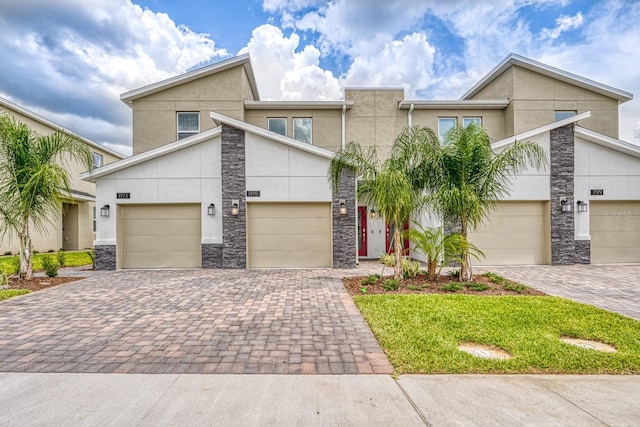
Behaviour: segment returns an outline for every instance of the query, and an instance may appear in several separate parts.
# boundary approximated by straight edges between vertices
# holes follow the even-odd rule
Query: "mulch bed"
[[[31,291],[37,291],[49,288],[55,286],[83,279],[82,277],[56,277],[52,278],[48,277],[34,277],[30,279],[25,279],[21,280],[14,277],[9,279],[9,287],[12,289],[27,289]]]
[[[400,279],[398,283],[399,286],[397,290],[385,291],[383,287],[383,283],[385,279],[392,279],[394,276],[384,276],[372,284],[366,286],[361,283],[367,276],[346,277],[342,279],[344,285],[350,295],[389,294],[461,294],[501,296],[506,295],[545,296],[546,294],[538,290],[522,285],[519,288],[521,292],[506,289],[503,285],[492,282],[487,277],[480,275],[473,275],[473,283],[483,284],[489,287],[485,290],[475,290],[469,287],[465,286],[461,289],[454,292],[441,289],[439,288],[442,286],[458,280],[446,275],[439,275],[436,281],[428,281],[426,276],[419,275],[412,278]],[[510,284],[519,285],[517,283],[509,281]],[[366,287],[366,292],[361,291]]]

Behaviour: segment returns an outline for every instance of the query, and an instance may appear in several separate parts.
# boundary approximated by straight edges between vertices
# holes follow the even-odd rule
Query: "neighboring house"
[[[618,105],[632,99],[632,94],[511,54],[459,100],[441,101],[405,100],[402,88],[346,88],[344,101],[260,101],[249,56],[244,55],[125,93],[121,97],[133,110],[133,157],[108,165],[85,179],[97,182],[97,205],[110,205],[110,216],[99,217],[96,250],[98,268],[217,267],[354,267],[358,258],[378,257],[388,249],[391,232],[372,207],[357,204],[354,177],[343,176],[338,194],[333,195],[326,168],[333,154],[348,141],[377,146],[385,156],[404,125],[427,125],[442,135],[456,123],[478,122],[488,131],[496,151],[518,139],[536,141],[551,154],[548,172],[529,171],[515,180],[510,196],[500,202],[481,230],[470,237],[487,254],[484,264],[552,264],[640,262],[640,147],[618,140]]]
[[[92,247],[96,236],[95,213],[95,183],[80,180],[80,175],[86,169],[77,162],[70,160],[68,173],[70,178],[72,191],[64,201],[59,217],[54,219],[53,223],[46,225],[44,232],[33,230],[32,237],[34,250],[45,252],[51,250],[79,250]],[[76,134],[69,130],[39,115],[4,98],[0,97],[0,114],[8,114],[13,116],[19,121],[27,125],[41,136],[56,132],[60,132],[74,136],[87,145],[92,150],[95,167],[98,167],[124,158],[124,156]],[[19,253],[19,241],[16,236],[6,236],[0,243],[0,255],[10,252],[14,254]]]

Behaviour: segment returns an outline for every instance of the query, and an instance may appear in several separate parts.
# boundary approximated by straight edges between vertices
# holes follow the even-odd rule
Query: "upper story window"
[[[312,144],[312,118],[293,118],[293,138],[300,141],[305,143]]]
[[[93,152],[92,155],[93,167],[96,168],[101,167],[103,164],[103,156],[100,154],[96,152]]]
[[[555,111],[554,114],[554,120],[557,121],[571,117],[575,116],[577,112],[573,111]]]
[[[177,136],[178,140],[197,134],[199,131],[199,112],[177,112]]]
[[[438,120],[438,134],[441,141],[444,141],[448,132],[455,127],[457,120],[455,117],[439,117]]]
[[[286,136],[287,120],[286,118],[268,118],[268,130],[276,133],[282,135]]]
[[[477,125],[481,127],[482,125],[482,117],[464,117],[463,120],[463,126],[464,128],[468,127],[471,123],[475,123]]]

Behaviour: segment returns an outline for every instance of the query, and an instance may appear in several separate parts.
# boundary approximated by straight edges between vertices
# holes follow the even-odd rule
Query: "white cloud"
[[[583,25],[584,21],[582,13],[578,12],[575,16],[561,16],[556,19],[556,27],[552,29],[543,28],[541,32],[541,36],[543,39],[547,38],[552,39],[556,39],[564,32],[572,30],[579,28]]]
[[[319,66],[320,51],[313,46],[308,45],[300,52],[296,52],[300,43],[300,37],[293,32],[290,37],[285,37],[281,30],[273,25],[265,24],[255,29],[246,48],[242,49],[239,53],[250,53],[255,72],[261,99],[266,100],[332,100],[339,99],[341,95],[339,82],[330,71],[323,70]]]
[[[58,117],[61,124],[95,141],[105,141],[105,132],[112,144],[126,146],[130,144],[131,110],[118,100],[120,93],[181,73],[196,65],[228,54],[225,50],[216,48],[215,43],[205,34],[194,33],[186,27],[178,26],[165,14],[145,10],[127,0],[23,0],[19,2],[0,2],[0,25],[3,29],[3,36],[0,40],[0,57],[13,59],[0,65],[0,91],[28,108],[38,105],[39,113],[46,117]],[[112,123],[109,129],[96,123]]]

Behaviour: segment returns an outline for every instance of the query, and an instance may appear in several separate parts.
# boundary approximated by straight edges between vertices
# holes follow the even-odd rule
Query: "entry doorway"
[[[367,257],[368,252],[367,251],[367,206],[359,206],[358,209],[358,257]]]
[[[386,253],[391,254],[395,252],[393,241],[392,241],[395,230],[395,227],[386,222]],[[403,255],[409,255],[410,249],[410,245],[408,237],[403,238]],[[409,231],[409,220],[406,220],[403,227],[403,232]]]
[[[62,248],[66,251],[79,250],[78,243],[78,204],[63,203],[62,226]]]

